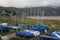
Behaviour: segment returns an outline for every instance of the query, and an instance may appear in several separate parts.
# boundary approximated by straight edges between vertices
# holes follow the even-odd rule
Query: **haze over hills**
[[[36,15],[41,16],[42,12],[44,12],[44,16],[60,16],[60,7],[55,7],[49,6],[45,7],[47,6],[43,7],[31,7],[21,8],[9,7],[4,7],[0,6],[0,16],[16,16],[14,15],[19,16],[23,16],[24,14],[24,16],[28,15],[29,16],[35,16],[33,15],[38,16]]]

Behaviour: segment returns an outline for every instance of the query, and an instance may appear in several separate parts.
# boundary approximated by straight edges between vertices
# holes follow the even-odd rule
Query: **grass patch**
[[[9,34],[15,33],[15,31],[13,32],[4,32],[0,34],[3,36],[5,36]]]
[[[24,23],[27,24],[27,27],[37,24],[41,24],[41,20],[39,19],[40,20],[34,19],[32,19],[24,17],[23,18],[21,17],[12,17],[14,18],[10,17],[2,17],[0,21],[2,23],[6,22],[7,23],[10,25],[15,25],[20,23]],[[52,28],[48,31],[53,32],[55,30],[60,30],[60,26],[57,25],[60,25],[60,21],[56,20],[50,20],[51,24],[52,23],[58,26],[56,28]],[[43,24],[46,25],[50,26],[52,25],[48,22],[49,20],[43,20]],[[27,29],[25,28],[23,29],[19,29],[19,31],[22,30]],[[9,34],[9,33],[8,32],[8,34]]]
[[[8,40],[21,40],[18,38],[11,38]]]

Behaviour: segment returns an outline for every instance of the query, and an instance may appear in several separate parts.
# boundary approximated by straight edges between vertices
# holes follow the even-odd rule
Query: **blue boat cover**
[[[9,26],[5,26],[6,29],[11,29],[13,28]]]
[[[21,36],[30,37],[34,36],[32,33],[23,31],[24,32],[16,32],[16,35]]]
[[[32,30],[34,30],[42,32],[45,32],[46,29],[48,31],[49,30],[48,26],[44,25],[35,25],[34,27],[30,27],[27,29]]]
[[[53,36],[59,38],[60,38],[60,31],[55,31],[53,32],[52,32],[51,36]]]
[[[12,29],[12,27],[0,25],[0,30],[11,29]]]
[[[43,35],[40,35],[41,38],[45,40],[60,40],[60,31],[55,31],[53,32],[52,33],[50,36]]]
[[[4,30],[6,28],[0,27],[0,30]]]
[[[18,24],[19,27],[26,27],[26,24]]]
[[[55,38],[57,37],[52,36],[40,35],[40,38],[43,40],[60,40],[60,38]]]
[[[29,30],[23,30],[25,31],[17,32],[16,31],[16,35],[21,36],[28,37],[39,36],[40,34],[40,32],[39,31]]]
[[[0,26],[0,31],[5,29],[1,24]]]

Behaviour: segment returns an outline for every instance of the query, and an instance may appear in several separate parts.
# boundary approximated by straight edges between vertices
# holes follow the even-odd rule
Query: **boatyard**
[[[19,1],[15,0],[1,0],[3,1],[0,0],[0,40],[60,40],[60,4],[59,6],[60,2],[59,0],[55,1],[57,0],[17,0]]]
[[[29,29],[29,30],[38,30],[38,29],[31,29],[31,27],[34,27],[34,25],[35,25],[35,27],[38,27],[39,25],[41,25],[41,19],[31,19],[31,18],[25,18],[23,20],[22,19],[21,20],[20,19],[16,19],[16,22],[18,22],[19,21],[20,24],[19,25],[15,25],[15,24],[13,25],[13,23],[15,23],[15,22],[12,22],[15,21],[14,19],[16,18],[14,18],[12,19],[13,21],[11,22],[12,23],[12,25],[8,22],[7,23],[2,23],[2,24],[0,24],[0,25],[4,25],[4,28],[6,27],[7,28],[11,29],[10,31],[7,31],[7,33],[5,33],[6,31],[2,33],[2,39],[5,40],[5,39],[7,40],[11,38],[11,39],[17,39],[17,40],[20,39],[19,36],[16,35],[16,32],[23,31],[23,30],[27,30],[28,31],[27,29]],[[60,30],[60,29],[59,29],[60,27],[59,27],[60,25],[59,25],[60,24],[60,20],[46,20],[47,19],[43,20],[43,23],[42,23],[43,25],[47,25],[49,27],[49,32],[48,33],[44,33],[42,34],[42,33],[40,33],[40,35],[46,35],[46,34],[48,35],[51,34],[52,32],[56,30]],[[28,39],[25,38],[23,37],[22,40],[25,40],[26,39],[26,40],[33,40],[34,39],[35,40],[39,39],[40,40],[40,37],[39,36],[37,37],[28,38]],[[21,23],[24,23],[24,24],[21,24]],[[40,31],[40,32],[43,32],[43,31]],[[9,25],[6,24],[8,23]],[[9,18],[7,20],[8,21]],[[26,20],[25,22],[24,20]],[[35,24],[37,24],[36,26]],[[11,30],[13,30],[12,32]],[[20,23],[20,22],[22,22]],[[11,25],[9,26],[9,25]],[[18,17],[19,18],[19,17]],[[2,19],[3,20],[3,19]],[[19,20],[20,20],[20,21]],[[15,25],[15,26],[14,25]],[[33,25],[33,26],[32,26]],[[1,27],[1,26],[0,26]],[[40,27],[41,28],[41,27]],[[29,29],[30,28],[30,29]],[[40,29],[41,30],[41,29]],[[31,32],[31,31],[30,31]],[[22,33],[23,34],[23,33]],[[31,35],[30,35],[31,36]]]
[[[60,19],[59,18],[60,16],[57,16],[55,17],[54,15],[53,17],[48,16],[46,17],[44,16],[44,12],[42,12],[42,16],[40,17],[40,16],[37,16],[37,17],[34,15],[34,16],[31,16],[32,17],[28,16],[28,13],[27,13],[27,16],[25,16],[24,15],[20,17],[19,16],[11,16],[11,17],[1,16],[1,18],[0,18],[0,35],[1,35],[1,38],[2,40],[43,40],[43,39],[46,40],[47,37],[47,40],[50,39],[53,40],[54,39],[55,40],[56,39],[57,40],[58,37],[58,40],[60,39],[58,36],[56,36],[56,35],[59,35],[59,30],[60,30]],[[57,30],[58,30],[58,31]],[[58,33],[58,34],[57,33]],[[56,34],[56,35],[55,34]],[[55,37],[56,36],[56,37]]]
[[[25,17],[24,15],[23,17],[14,17],[13,15],[12,17],[2,17],[0,21],[0,35],[1,35],[1,38],[2,40],[43,40],[43,39],[46,40],[47,39],[48,40],[48,39],[51,39],[51,40],[60,40],[60,37],[59,36],[55,36],[60,34],[60,31],[59,30],[60,30],[60,20],[59,20],[59,17],[55,19],[54,17],[52,18],[52,17],[50,17],[46,19],[46,18],[44,19],[42,16],[41,19],[39,19],[40,17],[37,17],[36,19],[34,18],[33,17],[32,18],[27,16]],[[54,19],[53,18],[54,18]],[[57,31],[58,30],[58,31]]]

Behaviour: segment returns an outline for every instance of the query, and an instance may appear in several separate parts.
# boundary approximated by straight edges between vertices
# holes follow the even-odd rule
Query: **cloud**
[[[27,7],[34,6],[32,7],[38,6],[42,6],[51,5],[56,6],[60,6],[59,3],[60,5],[60,0],[0,0],[0,6],[4,6],[11,7]]]

